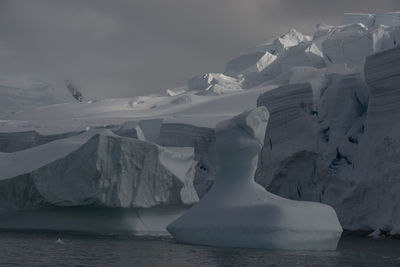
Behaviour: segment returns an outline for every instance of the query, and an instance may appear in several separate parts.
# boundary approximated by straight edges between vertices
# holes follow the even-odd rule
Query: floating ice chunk
[[[381,230],[380,229],[376,229],[376,230],[369,234],[368,236],[374,238],[379,238],[381,234]]]
[[[64,245],[66,243],[60,238],[58,238],[55,243]]]
[[[257,164],[258,154],[262,147],[269,114],[264,106],[259,108],[247,111],[229,120],[219,123],[216,128],[217,140],[217,159],[219,164],[215,183],[208,194],[196,205],[167,227],[168,231],[180,242],[196,244],[231,247],[249,247],[275,249],[292,249],[335,250],[342,230],[334,210],[329,206],[318,203],[296,201],[285,199],[270,193],[254,181],[254,175]]]

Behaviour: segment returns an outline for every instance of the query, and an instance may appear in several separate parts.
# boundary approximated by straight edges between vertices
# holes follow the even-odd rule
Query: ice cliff
[[[55,141],[29,149],[17,152],[0,154],[0,168],[2,172],[0,178],[0,211],[7,212],[28,212],[67,207],[77,207],[138,209],[158,207],[184,206],[190,205],[198,200],[193,184],[195,163],[192,149],[167,149],[148,142],[116,136],[107,130],[94,130],[72,137]],[[24,163],[21,168],[9,168],[18,162]],[[130,231],[139,231],[134,226]],[[7,226],[13,228],[12,224]]]
[[[398,161],[397,151],[398,137],[397,116],[399,108],[398,98],[400,70],[400,48],[396,47],[367,57],[364,72],[344,75],[335,74],[324,76],[328,81],[313,98],[311,86],[307,84],[298,84],[280,87],[265,93],[258,100],[258,105],[264,105],[271,110],[270,127],[266,133],[265,143],[259,163],[256,180],[270,191],[279,195],[293,199],[318,201],[332,205],[337,212],[343,227],[350,230],[364,230],[383,229],[394,234],[399,234],[399,223],[396,190],[397,186],[396,177]]]

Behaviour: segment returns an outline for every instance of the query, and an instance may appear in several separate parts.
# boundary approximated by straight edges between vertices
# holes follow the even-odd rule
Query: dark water
[[[329,252],[317,252],[305,251],[301,252],[289,251],[270,251],[254,249],[228,249],[178,244],[173,239],[147,238],[87,236],[62,233],[63,234],[51,233],[9,232],[1,231],[0,236],[0,266],[358,266],[400,266],[400,240],[384,239],[371,239],[364,237],[345,235],[341,240],[337,251]],[[58,237],[62,238],[64,244],[56,243]]]

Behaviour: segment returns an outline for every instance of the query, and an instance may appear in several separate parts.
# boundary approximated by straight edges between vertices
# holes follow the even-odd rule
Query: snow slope
[[[64,91],[53,88],[48,84],[38,81],[23,77],[0,77],[0,118],[6,113],[13,113],[41,106],[74,101],[73,97],[66,90]]]

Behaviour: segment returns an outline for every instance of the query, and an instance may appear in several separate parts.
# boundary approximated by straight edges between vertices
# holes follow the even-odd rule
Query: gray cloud
[[[396,0],[373,1],[369,0],[341,0],[335,1],[311,0],[131,0],[110,1],[106,0],[40,0],[34,1],[12,0],[0,0],[0,75],[27,75],[37,79],[46,80],[61,87],[64,78],[70,78],[81,87],[86,94],[106,97],[133,96],[157,92],[184,84],[191,76],[205,72],[223,71],[226,62],[246,49],[272,36],[281,34],[292,28],[311,34],[316,24],[322,22],[333,24],[339,24],[343,12],[378,12],[400,10],[400,1]]]

